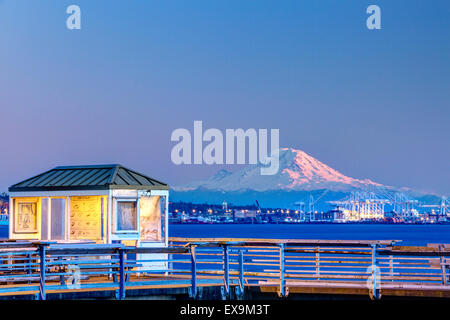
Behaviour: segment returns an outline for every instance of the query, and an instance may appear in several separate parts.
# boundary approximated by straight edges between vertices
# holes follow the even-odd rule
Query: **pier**
[[[386,297],[423,297],[450,298],[449,271],[450,246],[443,244],[430,244],[426,246],[402,246],[400,241],[394,240],[368,241],[344,240],[287,240],[220,238],[169,238],[169,247],[135,247],[122,244],[97,244],[88,242],[68,243],[59,243],[48,241],[5,241],[0,243],[0,299],[41,299],[106,298],[123,299],[140,296],[173,299],[259,299],[307,298],[314,296],[328,295],[349,298],[382,299]]]

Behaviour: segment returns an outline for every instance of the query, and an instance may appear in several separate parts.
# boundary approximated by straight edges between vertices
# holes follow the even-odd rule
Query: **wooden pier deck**
[[[0,297],[29,296],[40,300],[55,294],[93,294],[100,292],[109,292],[118,299],[124,299],[130,291],[148,295],[151,290],[166,291],[168,296],[176,289],[177,293],[194,299],[205,298],[202,294],[203,288],[216,288],[223,299],[253,298],[259,293],[277,298],[313,295],[366,296],[376,300],[385,297],[423,297],[450,298],[449,271],[450,246],[442,244],[431,244],[425,247],[397,246],[398,241],[290,240],[218,238],[171,238],[169,248],[143,248],[129,247],[119,244],[110,245],[92,244],[61,244],[45,242],[0,242]]]

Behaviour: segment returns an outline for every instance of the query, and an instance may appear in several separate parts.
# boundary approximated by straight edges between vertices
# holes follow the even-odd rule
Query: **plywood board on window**
[[[161,205],[160,196],[156,196],[144,197],[146,196],[140,198],[140,214],[141,240],[152,241],[159,241],[162,239],[161,234]]]
[[[37,233],[37,202],[33,201],[18,201],[16,213],[14,221],[14,233]]]
[[[70,198],[70,240],[82,240],[86,239],[93,240],[100,240],[101,238],[101,197],[97,196],[74,196]]]

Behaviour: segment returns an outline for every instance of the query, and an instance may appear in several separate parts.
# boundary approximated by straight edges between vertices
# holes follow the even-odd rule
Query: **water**
[[[247,238],[290,239],[317,239],[340,240],[403,240],[401,244],[408,245],[425,245],[428,243],[450,243],[450,225],[408,225],[394,224],[390,225],[370,224],[298,224],[294,225],[284,224],[242,224],[238,225],[216,224],[186,224],[184,225],[176,224],[169,226],[169,235],[175,237],[224,237]],[[8,226],[0,226],[0,238],[7,238],[8,234]]]
[[[426,245],[429,243],[450,243],[450,225],[411,225],[391,224],[389,225],[379,224],[280,224],[276,225],[272,224],[262,224],[222,225],[216,224],[182,225],[178,224],[169,226],[169,235],[175,237],[225,237],[248,238],[289,239],[316,239],[339,240],[402,240],[401,244],[408,245]]]
[[[0,239],[3,239],[8,237],[8,232],[9,226],[7,225],[0,225]]]

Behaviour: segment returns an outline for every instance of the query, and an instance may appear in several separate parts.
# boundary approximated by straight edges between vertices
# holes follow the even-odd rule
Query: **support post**
[[[394,274],[393,261],[393,257],[391,254],[389,257],[390,274],[391,278],[391,282],[394,282]]]
[[[281,244],[280,245],[280,283],[279,296],[282,297],[286,297],[287,295],[286,285],[285,274],[285,244],[283,243]]]
[[[223,245],[223,249],[224,269],[224,280],[225,290],[224,292],[225,296],[229,296],[230,292],[229,281],[230,280],[229,273],[229,248],[227,244],[225,244]]]
[[[189,296],[194,299],[197,295],[197,280],[196,275],[197,277],[196,257],[196,247],[193,245],[190,246],[191,258],[191,277],[192,275],[191,282],[191,288],[189,288]]]
[[[166,275],[172,275],[173,273],[173,254],[169,254],[167,255],[168,259],[168,273],[167,271]],[[170,245],[169,246],[170,248]]]
[[[447,283],[447,276],[446,271],[445,258],[444,256],[440,256],[440,262],[442,277],[442,284],[446,285]],[[440,244],[439,247],[439,252],[443,252],[444,250],[442,249],[444,249],[442,244]]]
[[[28,263],[27,264],[27,274],[30,275],[31,275],[32,271],[32,257],[30,253],[28,254],[27,255],[27,259]],[[1,264],[1,260],[0,262]]]
[[[244,278],[244,255],[243,250],[245,249],[240,249],[239,252],[239,277],[240,291],[240,295],[243,296],[244,294],[245,289]]]
[[[64,276],[62,273],[60,276],[60,283],[61,285],[65,285],[65,281]],[[63,273],[64,265],[65,264],[60,264],[58,267],[58,272]],[[59,256],[58,259],[59,262],[63,261],[63,257],[61,256]]]
[[[29,254],[27,254],[27,273],[30,277],[32,273],[32,256],[29,252]],[[28,284],[31,284],[31,282],[29,279]],[[1,263],[1,258],[0,260],[0,265]]]
[[[46,245],[42,244],[39,244],[39,248],[40,264],[40,283],[39,300],[46,300],[45,284],[46,270],[46,265],[45,261],[46,255]]]
[[[382,279],[379,279],[380,275],[380,271],[378,270],[377,263],[377,244],[375,243],[373,244],[372,245],[372,266],[371,270],[372,284],[372,295],[373,299],[379,299],[380,297],[380,285],[379,281]]]
[[[319,253],[320,248],[318,245],[316,248],[316,272],[317,280],[320,280],[320,251]]]
[[[119,289],[117,299],[122,300],[126,299],[125,298],[125,280],[126,282],[125,275],[125,250],[120,248],[118,249],[119,259]]]

